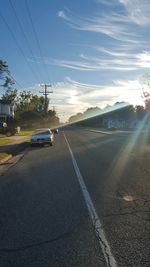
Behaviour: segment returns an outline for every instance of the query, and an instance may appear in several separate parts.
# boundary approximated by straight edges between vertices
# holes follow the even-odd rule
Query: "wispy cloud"
[[[77,60],[67,60],[55,59],[45,60],[45,63],[62,67],[75,70],[82,71],[94,72],[102,70],[121,71],[132,71],[146,69],[150,68],[150,51],[143,51],[135,53],[131,53],[120,51],[112,50],[100,47],[98,48],[97,46],[96,50],[100,52],[100,55],[94,56],[89,56],[81,53]]]
[[[119,15],[115,13],[111,13],[107,15],[94,16],[90,18],[88,18],[82,17],[82,18],[75,16],[72,15],[71,12],[67,12],[67,13],[62,10],[60,10],[57,14],[60,18],[64,19],[71,27],[78,30],[94,32],[100,33],[110,37],[111,38],[121,41],[134,43],[138,42],[137,38],[138,36],[134,33],[129,31],[129,28],[127,27],[128,23],[128,19],[125,16]]]
[[[111,105],[118,101],[126,101],[135,104],[142,104],[141,91],[141,86],[138,79],[132,80],[115,80],[112,84],[102,85],[95,84],[89,83],[84,83],[74,80],[67,76],[64,81],[53,83],[54,93],[54,102],[57,110],[61,117],[63,113],[63,120],[74,114],[78,112],[82,112],[89,107],[94,106],[98,106],[103,109],[107,104]],[[53,105],[53,97],[50,104]],[[66,111],[66,105],[67,107],[67,114]]]
[[[105,47],[96,47],[96,50],[100,52],[102,52],[109,55],[115,57],[113,56],[118,57],[125,57],[129,55],[128,52],[124,51],[126,50],[122,51],[118,51],[117,49],[117,51],[104,48]]]
[[[59,10],[61,11],[58,11],[57,15],[59,15],[57,16],[66,20],[68,20],[68,18],[63,10]]]
[[[148,0],[119,0],[119,1],[124,7],[127,13],[127,16],[130,21],[138,25],[144,26],[146,25],[150,25],[150,15],[149,17],[150,11],[150,1]]]
[[[138,43],[140,38],[142,39],[136,26],[145,27],[150,25],[150,1],[148,0],[94,0],[101,5],[106,5],[106,9],[104,13],[103,11],[97,9],[97,13],[87,17],[83,16],[74,15],[69,11],[60,10],[57,15],[65,21],[69,25],[73,28],[82,31],[96,32],[107,36],[116,40],[125,42],[134,43]]]
[[[94,0],[97,2],[104,5],[111,6],[118,3],[118,0]]]
[[[60,67],[64,67],[70,69],[81,71],[92,71],[109,70],[128,71],[129,71],[138,69],[136,68],[138,67],[134,64],[133,63],[131,67],[128,63],[129,62],[110,60],[102,60],[95,58],[89,57],[89,59],[82,61],[84,60],[79,61],[67,60],[51,60],[47,63],[50,64],[52,64]]]
[[[150,68],[150,51],[143,51],[143,52],[136,55],[137,61],[137,65],[142,68]]]
[[[81,52],[80,56],[68,60],[64,59],[57,59],[49,60],[48,64],[53,64],[57,66],[80,71],[90,71],[92,72],[101,70],[124,71],[131,71],[142,70],[150,68],[149,51],[148,42],[146,41],[146,37],[142,31],[143,27],[150,24],[150,20],[149,16],[150,10],[150,1],[148,0],[94,0],[100,5],[107,6],[102,8],[102,10],[97,10],[97,13],[89,16],[79,16],[69,11],[71,10],[60,10],[57,15],[67,23],[71,27],[80,31],[96,32],[105,36],[104,40],[110,41],[111,47],[95,46],[96,51],[99,52],[99,56],[96,52],[91,55],[91,51],[86,55]]]
[[[122,5],[123,9],[123,14],[119,15],[118,17],[120,21],[125,22],[135,23],[136,24],[142,26],[150,25],[150,19],[149,15],[150,11],[150,1],[148,0],[97,0],[98,3],[101,4],[111,7],[117,5]]]

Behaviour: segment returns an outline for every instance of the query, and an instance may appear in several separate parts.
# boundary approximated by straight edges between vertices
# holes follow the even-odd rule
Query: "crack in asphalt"
[[[8,253],[22,251],[35,247],[44,245],[50,243],[57,241],[61,239],[68,238],[71,233],[72,235],[72,232],[68,232],[64,233],[54,238],[39,242],[28,245],[25,246],[12,249],[10,248],[0,248],[0,252],[3,252]]]

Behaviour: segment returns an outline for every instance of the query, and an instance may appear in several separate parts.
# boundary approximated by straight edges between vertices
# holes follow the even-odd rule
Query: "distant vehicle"
[[[36,131],[32,134],[31,139],[31,146],[37,145],[41,145],[50,144],[48,145],[52,146],[54,141],[54,136],[52,132],[49,128],[42,128],[44,129],[40,129],[34,130]]]
[[[51,131],[55,134],[58,134],[59,131],[58,128],[56,128]]]
[[[9,137],[10,136],[15,135],[17,132],[17,128],[16,128],[12,125],[10,126],[9,124],[8,126],[6,122],[0,122],[0,134],[3,134]]]

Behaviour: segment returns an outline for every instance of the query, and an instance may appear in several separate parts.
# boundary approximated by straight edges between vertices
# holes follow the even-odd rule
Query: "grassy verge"
[[[3,137],[1,138],[0,139],[0,145],[5,145],[13,143],[14,139],[12,138]]]
[[[20,133],[17,133],[16,136],[27,136],[32,135],[33,131],[31,130],[23,130],[25,131],[20,131]]]

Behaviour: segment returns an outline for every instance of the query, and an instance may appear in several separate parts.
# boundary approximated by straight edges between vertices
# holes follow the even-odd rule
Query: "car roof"
[[[40,129],[35,129],[35,131],[51,131],[50,128],[38,128]]]

